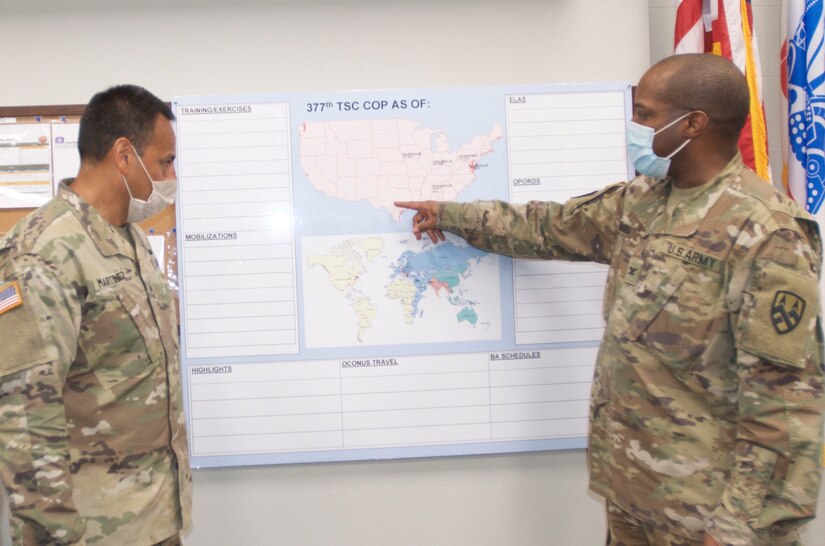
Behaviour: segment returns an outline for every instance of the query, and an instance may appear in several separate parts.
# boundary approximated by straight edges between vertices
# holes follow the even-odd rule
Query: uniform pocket
[[[93,307],[93,318],[87,317],[81,329],[79,340],[80,347],[85,355],[91,369],[103,388],[110,389],[130,378],[142,375],[154,357],[149,352],[151,328],[140,306],[128,292],[121,290],[114,296],[98,300]]]
[[[650,269],[645,277],[637,286],[635,292],[635,309],[629,315],[628,338],[643,345],[659,360],[675,372],[679,376],[689,371],[697,359],[708,346],[711,328],[719,314],[719,302],[696,280],[680,266],[663,267],[659,266]]]
[[[804,275],[781,265],[773,263],[761,263],[756,266],[753,286],[746,289],[738,327],[738,344],[741,349],[766,359],[775,364],[803,370],[816,350],[816,322],[820,306],[818,282],[815,277]]]
[[[771,482],[778,456],[775,452],[753,444],[741,442],[736,446],[737,457],[730,480],[723,497],[723,504],[733,515],[753,525],[762,513],[768,488]]]

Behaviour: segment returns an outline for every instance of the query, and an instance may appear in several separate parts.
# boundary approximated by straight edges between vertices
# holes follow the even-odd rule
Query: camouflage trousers
[[[608,534],[606,541],[606,546],[703,546],[703,541],[693,541],[689,539],[662,531],[639,520],[609,501],[606,501]],[[797,532],[793,531],[786,536],[780,537],[774,536],[763,540],[758,543],[762,546],[804,546]]]
[[[703,541],[694,541],[662,531],[639,520],[609,501],[606,502],[608,532],[606,545],[611,546],[703,546]]]
[[[12,532],[12,542],[15,546],[28,545],[55,544],[50,538],[45,536],[42,532],[37,533],[37,527],[32,525],[24,526],[18,525],[14,525],[18,521],[14,519],[11,526]],[[158,543],[153,546],[182,546],[181,537],[177,534]]]

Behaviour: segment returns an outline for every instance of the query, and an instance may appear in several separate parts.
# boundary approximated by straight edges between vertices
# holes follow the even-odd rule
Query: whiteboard
[[[428,456],[581,448],[586,444],[589,391],[598,344],[604,328],[600,309],[607,267],[594,264],[513,260],[481,252],[452,236],[438,246],[410,236],[410,215],[391,205],[394,200],[437,199],[563,200],[632,176],[625,145],[625,123],[632,109],[629,83],[339,91],[178,97],[172,102],[177,119],[179,189],[177,219],[183,383],[193,467],[205,467]]]

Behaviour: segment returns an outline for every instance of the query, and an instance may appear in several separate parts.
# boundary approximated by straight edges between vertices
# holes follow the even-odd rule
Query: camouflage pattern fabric
[[[608,534],[606,542],[606,546],[703,546],[703,541],[696,541],[665,532],[651,525],[644,523],[626,512],[611,502],[607,502],[606,505]]]
[[[153,545],[188,529],[190,516],[191,481],[181,394],[177,321],[173,300],[141,229],[128,224],[133,246],[68,187],[61,185],[55,198],[20,221],[0,243],[0,281],[18,283],[23,304],[0,312],[0,332],[5,333],[0,364],[0,475],[9,495],[12,533],[15,544]]]
[[[699,542],[706,529],[721,543],[734,545],[793,544],[798,526],[813,517],[820,488],[825,396],[823,392],[823,349],[818,282],[822,260],[818,226],[806,213],[747,169],[738,156],[701,192],[676,206],[672,215],[665,213],[670,181],[641,177],[562,204],[542,202],[514,205],[496,201],[441,205],[438,227],[459,235],[477,247],[514,257],[596,261],[610,265],[604,300],[606,328],[598,356],[591,397],[589,460],[591,488],[637,519],[668,533]]]

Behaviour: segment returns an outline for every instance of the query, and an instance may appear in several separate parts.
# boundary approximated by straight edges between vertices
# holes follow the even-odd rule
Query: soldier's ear
[[[114,142],[110,151],[113,157],[116,167],[121,174],[126,174],[128,171],[133,160],[134,151],[130,142],[127,138],[121,137]]]
[[[688,123],[685,135],[688,138],[694,139],[702,135],[706,129],[709,122],[709,119],[707,113],[701,110],[695,110],[690,113],[687,118]]]

